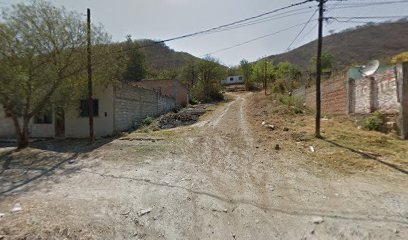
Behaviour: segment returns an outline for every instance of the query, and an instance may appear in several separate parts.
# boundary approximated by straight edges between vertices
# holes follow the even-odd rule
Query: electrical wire
[[[214,51],[206,54],[201,55],[200,58],[205,56],[210,55],[221,52],[247,44],[264,38],[279,34],[280,33],[284,32],[297,27],[304,25],[306,23],[300,23],[302,24],[297,24],[281,30],[268,34],[257,37],[228,47],[217,50]]]
[[[254,16],[243,19],[208,29],[199,31],[193,33],[187,34],[180,36],[166,39],[152,42],[152,43],[147,45],[124,49],[116,52],[119,53],[134,50],[153,46],[157,44],[160,44],[172,41],[188,38],[204,34],[208,34],[214,32],[226,30],[230,30],[229,27],[232,27],[239,24],[246,23],[249,21],[261,18],[262,17],[285,10],[291,8],[312,2],[316,1],[314,0],[304,0],[304,1],[288,5],[288,6],[283,7],[273,10]]]
[[[315,15],[317,13],[318,9],[317,8],[308,20],[304,25],[300,32],[298,33],[294,39],[290,44],[287,49],[288,50],[290,50],[291,47],[296,41],[306,28],[309,23],[310,23],[312,19]]]

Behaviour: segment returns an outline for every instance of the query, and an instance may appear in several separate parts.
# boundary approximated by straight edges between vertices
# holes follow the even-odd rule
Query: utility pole
[[[316,0],[319,1],[319,5],[318,34],[318,44],[317,51],[316,72],[316,106],[315,133],[315,137],[317,138],[321,138],[320,130],[321,110],[321,66],[322,44],[323,40],[322,37],[323,27],[323,23],[324,3],[328,0]]]
[[[91,142],[95,141],[94,140],[94,131],[93,106],[92,85],[92,74],[91,43],[91,12],[89,8],[87,8],[87,54],[88,74],[88,104],[89,124],[89,133]]]
[[[267,95],[267,61],[265,61],[264,66],[264,87],[265,95]]]

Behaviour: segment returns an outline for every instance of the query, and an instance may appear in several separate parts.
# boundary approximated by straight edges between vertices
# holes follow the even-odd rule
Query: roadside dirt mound
[[[209,105],[199,105],[201,106],[185,108],[176,113],[171,112],[164,115],[159,118],[159,128],[162,129],[166,129],[189,125],[193,124],[198,121],[199,117],[208,111],[206,110]]]

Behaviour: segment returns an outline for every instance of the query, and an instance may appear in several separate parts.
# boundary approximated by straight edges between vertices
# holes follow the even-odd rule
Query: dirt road
[[[273,145],[267,146],[258,144],[259,140],[252,130],[247,111],[251,93],[238,93],[233,96],[233,100],[219,107],[201,121],[192,126],[155,133],[146,140],[115,140],[79,157],[73,164],[64,163],[50,174],[1,196],[0,212],[7,214],[0,219],[0,234],[11,239],[25,236],[29,239],[40,236],[44,238],[117,239],[408,239],[408,186],[407,175],[397,172],[383,178],[362,173],[347,177],[325,172],[316,165],[310,165],[302,154],[288,151],[275,151]],[[18,201],[24,210],[10,214],[10,208]]]

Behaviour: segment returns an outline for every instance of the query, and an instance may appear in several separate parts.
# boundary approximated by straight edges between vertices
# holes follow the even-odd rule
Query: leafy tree
[[[267,80],[269,83],[273,77],[274,67],[272,63],[265,58],[258,60],[253,67],[251,78],[251,81],[255,82],[262,83],[264,84],[264,80],[265,76]]]
[[[274,78],[278,80],[276,85],[275,86],[274,92],[278,92],[282,93],[287,90],[291,90],[296,86],[294,86],[297,80],[301,77],[301,73],[296,66],[288,62],[280,62],[274,69]]]
[[[197,66],[198,70],[198,81],[193,89],[193,95],[197,100],[207,102],[221,100],[223,99],[223,95],[221,93],[221,89],[219,81],[226,77],[227,73],[225,68],[215,59],[210,57],[208,57],[203,60],[199,62]]]
[[[199,72],[198,63],[195,61],[191,61],[183,66],[180,72],[178,77],[181,81],[182,83],[187,85],[188,89],[192,89],[198,81]]]
[[[146,76],[147,72],[145,65],[145,60],[144,55],[136,48],[140,47],[138,43],[137,42],[133,42],[130,35],[129,36],[128,34],[126,43],[127,53],[127,64],[126,69],[123,75],[124,80],[129,81],[139,81],[143,80]]]
[[[328,52],[323,52],[321,58],[322,73],[323,72],[331,72],[332,70],[334,58],[332,54]],[[316,57],[312,57],[310,61],[311,67],[312,70],[313,68],[315,72],[317,58]]]
[[[38,0],[34,0],[28,4],[21,4],[13,5],[11,9],[3,11],[0,26],[0,103],[11,118],[14,124],[19,148],[28,147],[28,126],[31,119],[36,115],[51,105],[63,105],[68,103],[70,99],[81,92],[82,87],[86,85],[85,71],[86,67],[86,27],[79,14],[67,11],[63,8],[57,8],[46,2]],[[93,44],[97,46],[99,50],[94,53],[98,54],[105,54],[110,51],[104,44],[109,42],[109,37],[99,27],[93,26]],[[103,67],[106,76],[97,80],[105,83],[113,81],[114,71],[110,66],[114,66],[118,62],[111,62],[109,66],[104,62],[97,62],[95,66],[95,76],[99,76]],[[104,61],[110,60],[110,55],[104,55]]]
[[[253,84],[253,82],[251,77],[253,70],[253,68],[251,64],[245,59],[244,59],[240,61],[240,67],[239,65],[240,71],[244,77],[245,81],[245,86],[247,90],[249,90],[254,87]]]

